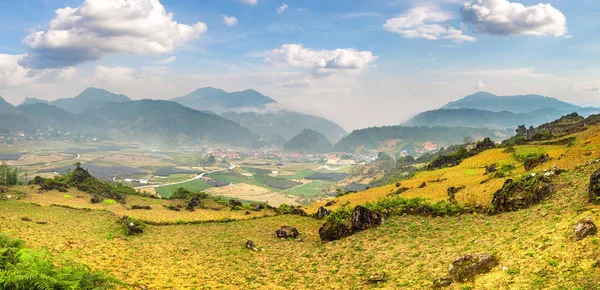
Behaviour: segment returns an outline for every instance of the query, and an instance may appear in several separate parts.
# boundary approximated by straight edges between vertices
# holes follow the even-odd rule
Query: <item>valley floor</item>
[[[501,263],[488,274],[479,276],[471,283],[450,285],[449,289],[597,289],[600,282],[600,270],[592,266],[600,256],[599,240],[593,236],[577,242],[573,236],[573,223],[586,216],[600,222],[598,206],[589,205],[586,198],[589,178],[597,164],[570,171],[555,178],[559,189],[553,197],[542,204],[517,212],[491,216],[476,214],[438,218],[407,216],[390,218],[381,226],[338,241],[321,243],[317,232],[322,222],[312,218],[287,215],[241,221],[187,225],[148,226],[144,235],[125,238],[120,237],[114,214],[100,210],[77,210],[54,206],[40,206],[20,201],[0,201],[0,228],[2,232],[24,240],[28,246],[36,248],[46,247],[54,253],[66,255],[99,270],[107,270],[126,283],[147,285],[151,289],[310,289],[319,288],[334,289],[393,288],[420,289],[431,288],[433,278],[445,276],[450,261],[466,253],[495,253]],[[299,241],[280,240],[275,237],[275,230],[283,225],[296,226],[302,235]],[[378,272],[386,272],[387,282],[378,285],[368,284],[367,278]],[[246,240],[251,240],[264,251],[256,253],[244,248]],[[35,222],[22,222],[21,217],[28,217]],[[38,220],[49,224],[36,224]]]

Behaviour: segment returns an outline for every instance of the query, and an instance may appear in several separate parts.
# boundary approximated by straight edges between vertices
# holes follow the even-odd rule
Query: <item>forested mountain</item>
[[[125,102],[130,100],[127,96],[110,92],[102,89],[92,88],[88,88],[74,98],[66,98],[55,100],[50,103],[64,110],[75,114],[84,112],[112,102]]]
[[[223,116],[244,126],[256,133],[270,140],[276,139],[276,136],[282,136],[283,142],[300,133],[306,128],[316,131],[324,135],[335,143],[348,133],[337,124],[324,118],[320,117],[282,110],[278,112],[261,114],[252,112],[248,113],[242,113],[228,112],[223,114]]]
[[[187,95],[171,99],[171,100],[196,110],[206,110],[221,113],[235,109],[244,108],[263,108],[268,104],[276,104],[276,101],[254,90],[250,89],[243,91],[229,93],[223,90],[210,87],[198,89]]]
[[[49,101],[36,98],[34,98],[26,97],[24,101],[20,104],[23,105],[29,105],[41,103],[44,104],[52,104]]]
[[[357,152],[363,150],[371,150],[384,151],[390,153],[396,153],[406,149],[409,153],[417,155],[424,152],[437,149],[455,144],[462,144],[467,139],[477,140],[485,137],[489,137],[493,140],[500,141],[513,135],[514,130],[497,130],[481,128],[451,127],[420,127],[398,126],[386,126],[382,127],[373,127],[354,131],[349,135],[343,138],[334,146],[334,150],[344,152]]]
[[[13,105],[9,103],[1,97],[0,98],[0,114],[10,114],[15,113],[16,109]]]
[[[543,109],[551,108],[563,112],[571,113],[583,108],[554,98],[531,94],[527,95],[505,96],[497,96],[493,94],[485,92],[479,92],[477,93],[449,103],[443,106],[442,109],[474,109],[497,112],[508,111],[514,113],[528,113]]]
[[[538,125],[555,119],[569,112],[548,108],[545,109],[540,109],[530,113],[514,113],[506,111],[498,112],[474,109],[441,109],[423,112],[403,123],[403,125],[410,126],[437,126],[460,127],[489,128],[515,128],[520,125]]]
[[[304,129],[301,133],[295,136],[285,143],[284,148],[285,150],[303,151],[313,153],[324,153],[331,152],[333,146],[326,136],[320,133],[310,129]]]

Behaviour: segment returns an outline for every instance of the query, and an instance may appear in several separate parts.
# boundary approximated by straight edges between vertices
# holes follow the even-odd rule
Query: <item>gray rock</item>
[[[574,230],[575,236],[577,240],[581,240],[590,235],[592,235],[596,234],[597,230],[597,229],[594,223],[591,218],[587,217],[582,219],[574,226]]]
[[[276,236],[279,238],[290,238],[295,239],[299,234],[298,230],[296,228],[288,226],[284,226],[277,230],[276,231]]]
[[[381,225],[384,220],[382,214],[377,212],[374,212],[366,208],[361,206],[357,206],[354,210],[352,216],[351,222],[353,231],[359,231],[364,230]]]
[[[324,218],[331,213],[331,210],[325,209],[324,207],[320,207],[317,212],[316,217],[318,219],[322,219]]]
[[[589,198],[590,202],[597,204],[600,204],[600,169],[598,169],[592,174],[590,178],[589,193]]]
[[[448,270],[450,278],[455,282],[464,282],[473,279],[477,275],[487,273],[493,269],[498,263],[497,259],[493,255],[489,254],[485,254],[475,255],[467,254],[453,261],[450,265]]]

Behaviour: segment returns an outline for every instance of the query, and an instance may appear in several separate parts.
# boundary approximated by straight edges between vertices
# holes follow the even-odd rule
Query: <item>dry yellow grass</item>
[[[247,216],[244,211],[233,211],[226,207],[210,201],[206,204],[208,208],[199,208],[192,212],[184,210],[178,212],[167,209],[165,206],[173,205],[175,206],[179,205],[185,207],[184,201],[174,201],[162,199],[155,199],[138,196],[127,196],[126,205],[115,202],[105,202],[98,204],[90,203],[91,195],[71,188],[67,193],[62,193],[55,191],[51,191],[40,194],[37,193],[37,187],[25,186],[20,186],[13,189],[26,193],[26,197],[18,202],[33,203],[46,207],[54,205],[65,206],[78,209],[104,210],[112,213],[116,216],[121,216],[125,215],[142,220],[155,223],[203,222],[210,221],[239,220],[250,219],[272,215],[274,214],[269,211],[256,212],[252,211]],[[153,210],[130,210],[132,205],[150,206]]]

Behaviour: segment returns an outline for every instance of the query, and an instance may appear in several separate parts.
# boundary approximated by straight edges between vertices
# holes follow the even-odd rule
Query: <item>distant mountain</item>
[[[436,126],[461,127],[488,128],[515,128],[520,125],[537,125],[554,120],[570,112],[550,108],[546,108],[527,113],[514,113],[506,111],[498,112],[474,109],[441,109],[423,112],[410,119],[402,124],[406,126],[427,126],[431,127]]]
[[[50,102],[49,101],[35,98],[31,98],[27,97],[22,103],[21,105],[28,105],[40,103],[45,104],[50,104]]]
[[[65,98],[52,101],[51,104],[71,113],[81,113],[101,106],[105,104],[113,102],[117,103],[121,102],[132,101],[127,96],[110,92],[102,89],[92,88],[88,88],[74,98]]]
[[[276,101],[256,91],[251,89],[239,92],[229,93],[223,90],[209,87],[198,89],[187,95],[171,99],[171,100],[196,110],[207,110],[215,112],[219,114],[224,112],[242,108],[265,108],[266,105],[271,104],[276,104]]]
[[[74,115],[64,110],[53,105],[41,103],[31,103],[33,104],[21,105],[17,107],[17,113],[29,119],[33,122],[44,126],[53,127],[58,127],[61,129],[64,127],[71,127],[75,118]]]
[[[475,109],[496,112],[500,112],[507,111],[515,113],[527,113],[542,109],[549,108],[555,109],[564,112],[574,112],[582,108],[581,107],[550,97],[546,97],[539,95],[535,95],[497,96],[493,94],[485,92],[479,92],[477,93],[447,104],[442,107],[442,109]]]
[[[13,105],[9,103],[1,97],[0,98],[0,114],[11,114],[15,113],[16,109]]]
[[[286,142],[283,148],[287,150],[300,151],[304,151],[312,153],[324,153],[331,152],[333,147],[330,141],[322,134],[313,130],[309,129],[304,129],[301,133],[295,136]]]
[[[108,103],[96,109],[90,111],[85,115],[95,115],[97,119],[103,120],[105,126],[128,137],[139,138],[158,139],[169,142],[216,144],[224,144],[243,147],[253,147],[259,145],[259,137],[240,125],[234,122],[217,115],[198,111],[170,101],[150,100],[142,100],[117,103]]]
[[[242,113],[228,112],[221,114],[225,117],[240,124],[267,139],[277,139],[276,136],[282,136],[283,142],[300,133],[307,128],[321,133],[334,142],[336,142],[348,133],[337,124],[324,118],[283,110],[282,111],[271,113],[254,113],[256,112]]]
[[[349,152],[358,153],[367,151],[381,151],[393,154],[396,154],[404,150],[415,157],[429,151],[438,150],[442,147],[447,147],[451,145],[464,143],[465,139],[478,140],[488,137],[496,141],[501,141],[513,135],[514,130],[499,130],[480,128],[452,127],[420,127],[398,126],[386,126],[382,127],[373,127],[354,131],[334,145],[334,150],[341,152]]]

